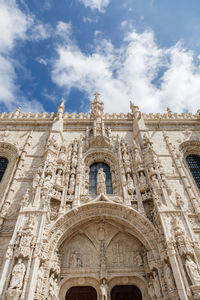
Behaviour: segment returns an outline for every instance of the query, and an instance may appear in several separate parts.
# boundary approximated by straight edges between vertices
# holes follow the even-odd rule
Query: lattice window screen
[[[196,183],[199,188],[200,188],[200,156],[196,155],[190,155],[186,157],[186,160],[191,172]]]

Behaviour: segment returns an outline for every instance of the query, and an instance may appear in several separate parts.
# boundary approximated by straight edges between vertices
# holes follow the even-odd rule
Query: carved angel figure
[[[19,258],[17,263],[14,267],[12,271],[12,275],[10,285],[10,289],[21,289],[23,284],[23,281],[25,273],[25,267],[24,263],[23,263],[21,258]]]

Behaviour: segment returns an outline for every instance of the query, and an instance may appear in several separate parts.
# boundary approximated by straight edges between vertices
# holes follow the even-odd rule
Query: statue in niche
[[[12,275],[9,289],[22,289],[23,281],[25,273],[25,267],[24,263],[23,263],[21,258],[19,258],[17,263],[14,267],[12,271]]]
[[[108,287],[107,282],[105,278],[104,279],[103,277],[102,282],[100,286],[100,290],[101,300],[107,300],[108,298]]]
[[[45,272],[44,268],[44,264],[43,262],[38,271],[38,276],[36,288],[36,294],[42,294],[43,290],[43,283]]]
[[[52,186],[52,176],[49,174],[45,177],[43,186],[46,188],[50,189]]]
[[[48,299],[51,300],[57,300],[58,298],[57,299],[58,295],[58,289],[57,278],[54,278],[54,274],[53,273],[50,277],[49,282],[49,294]]]
[[[41,177],[40,176],[39,171],[38,171],[35,176],[33,180],[33,188],[35,188],[39,185]]]
[[[28,206],[29,202],[29,190],[28,188],[25,194],[22,199],[21,204],[23,206]]]
[[[192,283],[192,285],[200,285],[200,278],[199,269],[195,262],[193,260],[190,255],[187,255],[185,262],[185,267],[188,275]]]
[[[152,280],[156,296],[156,297],[160,298],[158,297],[162,297],[160,284],[159,277],[156,271],[154,269],[153,274],[153,278]]]
[[[134,185],[133,180],[130,174],[128,172],[127,177],[127,183],[128,193],[132,195],[133,193],[134,195],[135,189]]]
[[[59,154],[59,159],[62,159],[60,160],[65,161],[66,157],[65,151],[66,151],[65,147],[61,147]]]
[[[141,172],[139,177],[140,185],[143,186],[145,185],[146,187],[146,179],[143,172]]]
[[[129,162],[129,157],[128,150],[127,150],[123,152],[123,158],[124,162]]]
[[[74,170],[76,168],[78,160],[77,155],[76,153],[73,153],[71,166]]]
[[[164,270],[164,277],[167,287],[169,291],[174,290],[175,288],[173,277],[172,271],[169,265],[167,264],[169,263],[165,263]]]
[[[137,148],[135,148],[134,151],[134,159],[135,163],[137,163],[138,164],[142,162],[142,161],[139,149]]]
[[[155,189],[155,191],[161,188],[160,187],[160,186],[156,175],[154,174],[151,179],[152,183],[153,189]]]
[[[70,267],[75,268],[83,267],[82,266],[82,260],[80,256],[81,255],[76,252],[73,252],[70,257]]]
[[[150,298],[154,300],[155,298],[155,293],[153,283],[150,281],[148,285],[148,290],[149,296],[152,297]]]
[[[142,256],[140,253],[137,253],[136,258],[136,262],[137,266],[142,266],[143,265],[143,261]]]
[[[57,174],[56,177],[55,184],[59,187],[61,187],[63,183],[63,179],[62,174],[63,176],[63,171],[60,169],[59,169]]]
[[[68,193],[69,195],[73,195],[74,194],[75,186],[75,176],[73,173],[70,178],[69,186]]]
[[[102,193],[106,194],[106,186],[105,182],[106,178],[106,174],[103,172],[103,168],[100,168],[97,175],[97,193],[100,194]]]
[[[49,139],[48,144],[49,149],[55,150],[53,149],[55,148],[56,150],[58,146],[55,136],[54,135]]]
[[[0,214],[1,217],[6,217],[4,216],[8,213],[7,212],[10,207],[10,201],[6,200],[8,201],[5,201],[4,206],[3,204],[2,210]]]

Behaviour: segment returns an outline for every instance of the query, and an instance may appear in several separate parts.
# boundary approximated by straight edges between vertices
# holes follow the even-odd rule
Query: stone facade
[[[199,190],[187,164],[186,159],[187,155],[200,155],[200,110],[196,114],[172,113],[169,108],[165,114],[143,114],[131,101],[129,114],[105,114],[102,102],[96,92],[95,98],[91,105],[91,113],[69,114],[65,112],[64,103],[59,106],[57,113],[25,114],[18,109],[13,113],[1,113],[0,118],[0,157],[7,158],[8,164],[0,184],[0,264],[1,268],[0,299],[15,300],[35,300],[56,299],[65,300],[66,294],[71,287],[90,286],[96,290],[97,299],[109,300],[113,287],[133,285],[140,289],[143,300],[158,299],[200,299],[200,207]],[[112,192],[107,193],[107,175],[103,169],[105,164],[110,170]],[[92,186],[90,166],[101,163]]]

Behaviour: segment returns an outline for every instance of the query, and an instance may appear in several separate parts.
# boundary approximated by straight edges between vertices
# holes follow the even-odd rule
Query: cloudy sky
[[[62,98],[66,101],[66,112],[88,112],[94,92],[98,91],[105,105],[105,112],[129,112],[129,100],[134,100],[143,112],[163,112],[168,107],[177,112],[186,111],[196,112],[200,105],[200,0],[48,0],[0,0],[0,111],[13,111],[20,105],[25,112],[31,111],[48,112],[55,111]]]

